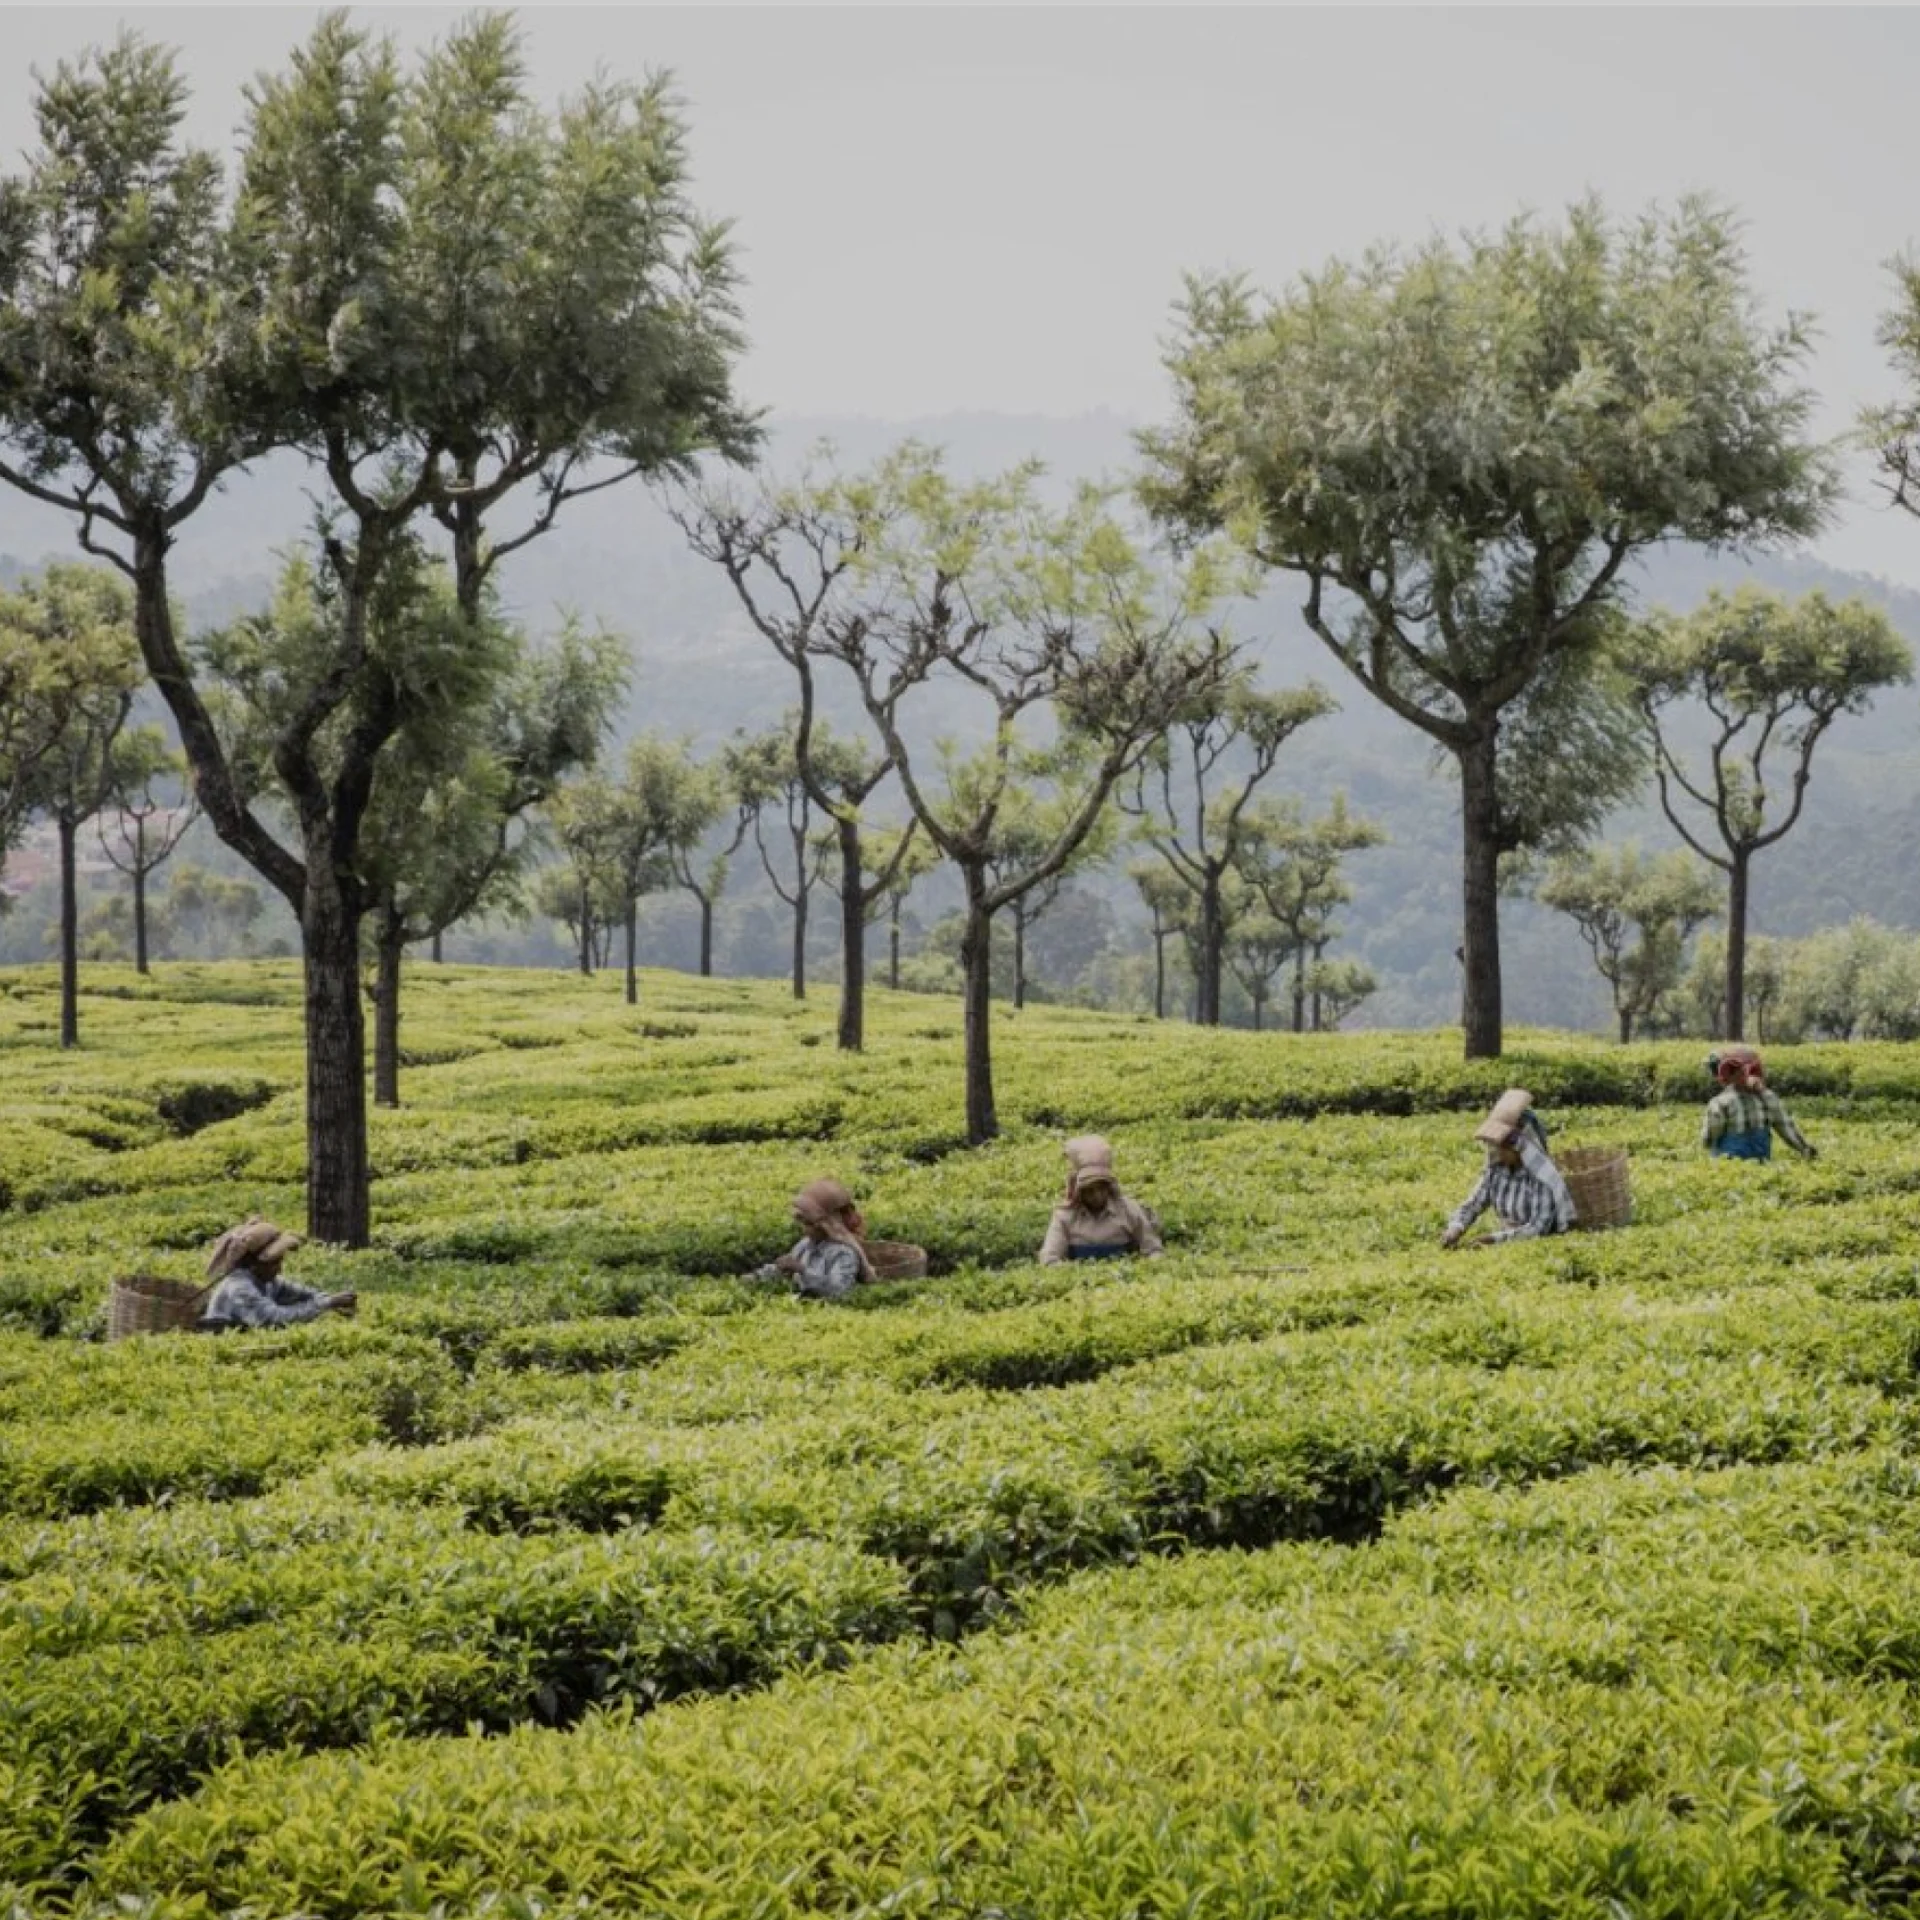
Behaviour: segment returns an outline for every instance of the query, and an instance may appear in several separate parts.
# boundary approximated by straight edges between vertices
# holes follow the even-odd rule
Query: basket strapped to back
[[[928,1270],[928,1257],[924,1249],[914,1244],[882,1240],[865,1241],[865,1252],[876,1281],[912,1279],[925,1277]]]
[[[113,1341],[134,1333],[190,1329],[198,1324],[204,1300],[217,1282],[202,1284],[148,1275],[136,1275],[115,1280],[111,1293],[107,1338]]]
[[[1632,1220],[1627,1151],[1623,1148],[1594,1146],[1567,1149],[1554,1156],[1574,1200],[1578,1227],[1598,1229],[1623,1226]]]

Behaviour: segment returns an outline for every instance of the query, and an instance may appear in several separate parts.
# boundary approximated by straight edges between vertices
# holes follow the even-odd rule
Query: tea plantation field
[[[1700,1051],[1521,1034],[1506,1062],[1463,1067],[1456,1035],[1256,1037],[1035,1008],[996,1016],[1002,1141],[963,1149],[957,1004],[876,995],[865,1058],[835,1053],[831,993],[798,1005],[777,985],[647,975],[635,1010],[614,979],[416,968],[400,1112],[374,1116],[375,1248],[296,1255],[291,1275],[360,1291],[361,1316],[272,1335],[99,1341],[110,1279],[133,1269],[196,1276],[208,1240],[252,1209],[298,1221],[302,1164],[297,971],[264,964],[90,972],[79,1054],[60,1056],[52,974],[0,973],[0,1909],[18,1916],[640,1915],[1055,1920],[1264,1916],[1697,1916],[1910,1914],[1920,1893],[1920,1053],[1890,1047],[1776,1049],[1769,1069],[1822,1158],[1731,1166],[1699,1154]],[[1435,1244],[1478,1164],[1470,1127],[1510,1081],[1531,1085],[1560,1143],[1632,1148],[1636,1225],[1468,1255]],[[934,1275],[820,1306],[736,1277],[787,1245],[790,1192],[829,1170],[856,1187],[874,1233],[927,1245]],[[1163,1217],[1164,1261],[1034,1266],[1068,1132],[1110,1133],[1124,1180]]]

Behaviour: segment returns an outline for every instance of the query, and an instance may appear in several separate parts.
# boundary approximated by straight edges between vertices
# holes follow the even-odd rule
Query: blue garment
[[[1770,1161],[1772,1136],[1770,1129],[1764,1127],[1753,1131],[1723,1134],[1710,1146],[1713,1156],[1760,1161]]]

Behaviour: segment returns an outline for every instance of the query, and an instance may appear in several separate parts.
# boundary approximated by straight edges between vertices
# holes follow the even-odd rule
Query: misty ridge
[[[1459,787],[1451,765],[1347,676],[1302,622],[1296,585],[1271,576],[1256,599],[1232,607],[1228,623],[1269,689],[1318,681],[1340,705],[1292,738],[1264,790],[1320,809],[1336,790],[1385,829],[1386,843],[1351,856],[1338,950],[1374,970],[1380,989],[1345,1022],[1357,1028],[1450,1023],[1458,1015]],[[553,630],[566,610],[631,640],[634,682],[607,759],[643,730],[688,739],[704,758],[736,732],[769,729],[793,706],[793,674],[748,623],[720,570],[691,552],[658,491],[637,483],[578,500],[547,534],[512,556],[497,577],[504,612],[536,634]],[[1920,838],[1920,689],[1883,691],[1865,714],[1843,720],[1822,745],[1800,824],[1755,866],[1754,931],[1792,937],[1866,916],[1894,928],[1920,928],[1920,870],[1906,853]],[[1037,458],[1054,497],[1083,480],[1123,482],[1138,463],[1134,421],[1103,411],[1074,417],[966,413],[895,422],[855,416],[772,420],[759,472],[779,481],[827,448],[843,471],[866,467],[908,438],[940,448],[957,478],[985,477]],[[288,454],[249,468],[188,526],[172,570],[196,631],[262,608],[273,592],[274,556],[296,547],[311,529],[310,478]],[[1746,559],[1670,544],[1636,571],[1633,606],[1683,612],[1747,580],[1794,597],[1813,591],[1874,602],[1920,647],[1920,592],[1789,552]],[[1511,1012],[1521,1023],[1607,1029],[1607,994],[1572,923],[1528,899],[1512,899],[1502,915]],[[718,949],[723,970],[776,976],[786,968],[784,917],[748,845],[735,861]],[[1062,965],[1081,960],[1087,942],[1140,943],[1148,923],[1121,854],[1069,883]],[[60,522],[0,495],[0,582],[67,554]],[[682,893],[666,890],[642,904],[642,955],[650,965],[694,965],[694,908]],[[504,929],[453,931],[447,956],[568,964],[565,934],[538,926],[503,944]],[[1609,820],[1608,837],[1662,850],[1678,843],[1650,793]],[[950,875],[938,869],[916,888],[907,922],[920,935],[958,900]],[[864,738],[869,728],[843,676],[822,675],[822,713],[835,728]],[[823,984],[834,977],[832,914],[815,915],[809,968]],[[919,712],[919,727],[978,741],[978,714]],[[203,827],[190,845],[191,857],[221,869],[230,859]],[[1036,942],[1037,988],[1050,989],[1045,923]],[[880,817],[905,815],[891,782],[872,809]]]

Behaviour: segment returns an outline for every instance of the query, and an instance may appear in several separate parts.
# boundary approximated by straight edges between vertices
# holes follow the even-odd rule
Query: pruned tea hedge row
[[[116,1273],[197,1274],[213,1234],[253,1209],[297,1219],[301,1152],[297,975],[268,965],[98,975],[79,1055],[51,1050],[44,971],[0,982],[0,1672],[0,1913],[164,1916],[471,1913],[1563,1916],[1905,1913],[1920,1896],[1916,1442],[1920,1437],[1920,1055],[1899,1047],[1782,1049],[1769,1066],[1823,1158],[1729,1167],[1698,1153],[1698,1051],[1526,1035],[1506,1061],[1463,1067],[1451,1036],[1215,1035],[1051,1009],[995,1015],[1005,1137],[975,1152],[958,1146],[958,1018],[942,1002],[876,996],[866,1056],[834,1053],[830,1008],[755,985],[648,976],[635,1012],[610,982],[418,968],[400,1112],[376,1116],[375,1246],[296,1255],[297,1277],[360,1290],[361,1316],[270,1335],[98,1342]],[[1559,1142],[1626,1145],[1636,1225],[1469,1255],[1435,1243],[1478,1166],[1471,1124],[1510,1079],[1531,1085]],[[741,1276],[791,1241],[788,1195],[825,1170],[852,1183],[876,1232],[927,1246],[934,1273],[821,1307]],[[1162,1215],[1167,1259],[1040,1269],[1033,1260],[1070,1131],[1110,1133],[1124,1180]]]

